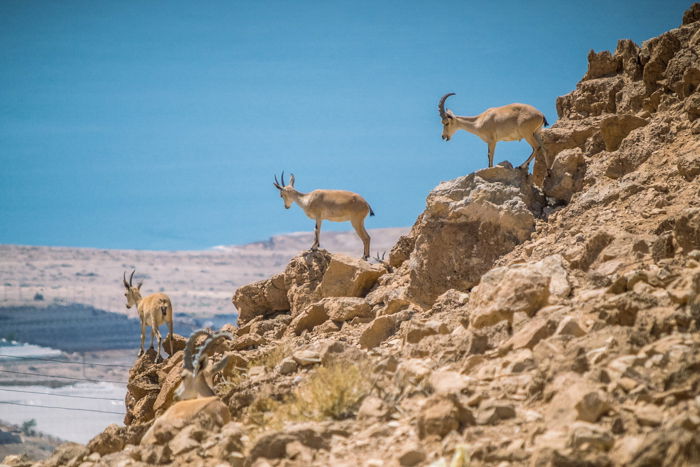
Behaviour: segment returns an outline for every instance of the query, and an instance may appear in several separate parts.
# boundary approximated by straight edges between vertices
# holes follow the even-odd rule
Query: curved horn
[[[275,182],[273,184],[276,188],[281,189],[282,187],[280,185],[276,175],[274,175],[274,178]]]
[[[183,363],[183,367],[188,370],[192,372],[194,371],[194,364],[193,355],[195,343],[198,337],[202,335],[206,335],[211,336],[211,332],[207,329],[201,329],[192,333],[189,338],[187,342],[184,350]]]
[[[130,288],[133,285],[132,282],[135,271],[135,269],[134,269],[131,274],[130,276],[129,283]]]
[[[125,277],[126,272],[124,272],[123,277],[123,283],[125,287],[125,288],[129,289],[129,284],[126,279],[126,275]]]
[[[447,115],[445,111],[444,105],[447,98],[453,95],[455,95],[455,93],[448,93],[441,98],[439,104],[439,111],[440,117],[444,119],[445,117],[446,119]]]
[[[286,184],[284,178],[284,171],[282,171],[281,178],[281,180],[282,186],[286,186]]]
[[[210,352],[219,340],[223,338],[228,339],[233,339],[233,337],[230,333],[226,332],[220,332],[209,337],[199,349],[196,355],[193,360],[195,367],[195,371],[202,367],[201,362],[204,357],[208,356]]]

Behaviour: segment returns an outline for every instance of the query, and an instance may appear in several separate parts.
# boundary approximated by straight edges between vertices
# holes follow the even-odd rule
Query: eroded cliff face
[[[700,463],[700,107],[700,3],[684,14],[683,25],[641,45],[621,40],[615,53],[590,53],[588,72],[573,92],[556,100],[560,120],[545,132],[547,157],[539,159],[530,177],[506,164],[440,184],[428,196],[425,210],[409,233],[396,244],[387,263],[376,265],[321,250],[298,255],[280,274],[237,290],[233,299],[241,314],[241,328],[228,327],[237,337],[220,345],[212,360],[232,355],[231,364],[215,379],[217,393],[230,410],[233,421],[221,427],[204,417],[163,429],[152,443],[140,443],[144,430],[172,403],[172,392],[179,381],[182,350],[160,364],[148,353],[136,363],[130,378],[126,427],[110,427],[85,447],[68,445],[43,465],[137,465],[176,462],[180,465],[426,465],[444,458],[456,465],[549,465],[686,465]]]

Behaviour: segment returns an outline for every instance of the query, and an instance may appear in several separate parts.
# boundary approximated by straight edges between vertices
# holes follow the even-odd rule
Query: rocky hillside
[[[147,353],[131,370],[125,426],[111,426],[86,446],[66,445],[42,465],[143,465],[176,462],[180,465],[286,466],[537,465],[696,465],[700,463],[700,73],[700,3],[686,11],[681,26],[639,46],[623,39],[614,54],[590,52],[588,72],[571,93],[556,100],[560,121],[545,131],[547,155],[538,161],[532,176],[505,164],[440,184],[428,195],[426,208],[407,236],[401,237],[384,264],[372,264],[323,250],[294,257],[280,273],[238,289],[232,299],[242,316],[233,340],[220,344],[212,360],[228,355],[230,364],[215,378],[217,394],[228,408],[232,421],[224,423],[201,415],[161,426],[142,442],[143,433],[172,402],[183,358],[180,350],[160,365]]]

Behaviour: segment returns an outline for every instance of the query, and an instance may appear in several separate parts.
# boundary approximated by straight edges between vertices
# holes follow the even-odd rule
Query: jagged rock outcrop
[[[497,258],[528,238],[535,228],[536,217],[540,214],[543,202],[538,193],[528,181],[527,174],[507,164],[480,170],[472,174],[440,184],[428,196],[425,210],[408,235],[410,241],[400,240],[397,249],[406,250],[405,245],[411,243],[411,251],[403,263],[408,272],[406,295],[408,299],[423,306],[430,306],[440,294],[450,289],[467,290],[477,284],[482,274],[489,270]],[[392,265],[401,266],[396,259],[399,253],[392,250]]]
[[[590,53],[588,72],[574,92],[557,100],[560,121],[546,132],[548,155],[531,177],[503,165],[440,184],[428,197],[426,210],[391,252],[388,264],[372,265],[320,251],[298,255],[279,276],[239,289],[234,299],[242,316],[236,339],[213,355],[216,362],[225,352],[235,357],[214,383],[221,401],[228,406],[233,422],[220,426],[196,419],[145,446],[139,442],[155,416],[172,402],[167,393],[177,380],[178,351],[169,362],[155,363],[151,353],[138,360],[130,376],[127,427],[110,427],[87,446],[63,446],[45,465],[137,465],[174,462],[180,465],[345,465],[361,459],[372,465],[427,465],[442,461],[458,465],[668,465],[700,465],[700,216],[698,121],[693,112],[700,76],[696,71],[700,38],[700,3],[686,11],[682,26],[638,46],[621,40],[615,53]],[[532,182],[540,185],[550,201],[546,206]]]
[[[283,273],[276,275],[269,279],[253,283],[238,289],[231,300],[239,312],[239,323],[244,324],[258,316],[264,317],[282,311],[290,311],[295,318],[309,306],[327,297],[364,297],[382,274],[386,272],[384,268],[370,264],[363,260],[339,254],[332,254],[324,250],[304,252],[291,260]]]

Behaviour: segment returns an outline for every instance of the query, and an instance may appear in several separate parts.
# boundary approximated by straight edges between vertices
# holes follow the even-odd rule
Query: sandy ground
[[[23,305],[42,306],[49,304],[63,304],[80,303],[102,310],[136,316],[135,309],[126,310],[121,282],[123,273],[136,269],[135,282],[144,281],[143,290],[146,294],[161,291],[168,293],[172,299],[175,313],[196,316],[231,315],[236,311],[230,300],[237,287],[269,276],[282,270],[291,257],[308,248],[313,240],[313,232],[304,232],[276,236],[264,241],[238,246],[221,246],[209,250],[193,251],[100,250],[102,249],[0,245],[0,307]],[[354,232],[322,232],[321,246],[331,251],[359,257],[362,252],[362,245]],[[372,240],[372,254],[389,250],[408,228],[370,229]]]

